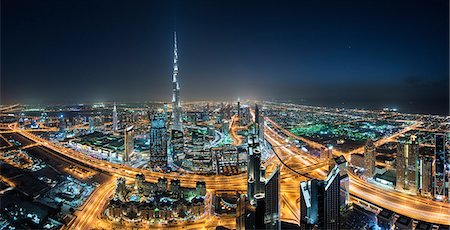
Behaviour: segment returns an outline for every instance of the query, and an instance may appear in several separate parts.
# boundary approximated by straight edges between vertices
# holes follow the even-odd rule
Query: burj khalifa
[[[178,74],[178,62],[177,45],[177,41],[176,32],[174,32],[174,49],[173,70],[173,78],[172,82],[173,90],[172,105],[173,115],[173,125],[172,129],[182,131],[182,120],[181,113],[182,113],[180,97],[180,88],[179,83],[177,78]]]

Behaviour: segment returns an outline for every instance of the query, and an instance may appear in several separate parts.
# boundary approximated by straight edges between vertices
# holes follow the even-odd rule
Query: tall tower
[[[176,32],[174,32],[174,49],[173,70],[173,79],[172,83],[173,87],[172,108],[173,112],[173,125],[172,129],[177,130],[182,130],[181,109],[180,92],[180,88],[179,83],[177,78],[178,72],[178,60],[177,47],[177,43]]]
[[[112,116],[113,122],[112,120],[113,126],[113,130],[115,133],[118,129],[118,122],[117,111],[116,104],[114,101],[113,115],[112,113],[113,118]]]
[[[376,149],[372,139],[369,138],[366,143],[364,149],[364,169],[365,167],[364,175],[368,178],[370,178],[374,176],[375,172],[375,161]]]
[[[123,161],[124,163],[128,163],[130,160],[130,156],[132,153],[134,149],[134,133],[133,126],[130,126],[126,128],[124,132],[124,146],[125,144],[124,150]]]

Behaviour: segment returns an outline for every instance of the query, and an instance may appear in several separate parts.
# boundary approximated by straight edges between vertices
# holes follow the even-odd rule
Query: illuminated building
[[[300,183],[300,224],[302,229],[311,229],[315,228],[322,229],[339,229],[339,219],[340,215],[339,208],[340,193],[339,178],[339,167],[336,165],[329,174],[326,180],[318,180],[314,179],[306,181]]]
[[[445,193],[446,175],[446,171],[445,167],[446,161],[447,156],[446,155],[445,142],[446,144],[446,138],[445,134],[436,134],[435,137],[435,146],[434,177],[434,190],[433,194],[436,199],[443,200],[445,197]]]
[[[347,170],[348,168],[348,164],[344,156],[342,154],[341,156],[334,158],[334,160],[336,164],[339,168],[340,191],[340,207],[341,211],[345,210],[348,207],[349,203],[349,178]]]
[[[174,194],[178,193],[180,189],[180,180],[176,179],[172,179],[170,185],[170,191]]]
[[[145,176],[142,174],[137,174],[135,180],[135,184],[134,189],[139,192],[142,192],[144,190]]]
[[[125,143],[123,162],[126,163],[124,162],[129,162],[130,158],[130,156],[132,153],[134,149],[134,133],[133,126],[129,126],[131,127],[127,127],[124,132],[125,133],[124,138],[124,145]]]
[[[59,130],[60,132],[64,132],[66,128],[66,121],[63,114],[61,114],[59,120]]]
[[[172,130],[171,133],[171,158],[172,162],[174,162],[178,165],[180,165],[180,163],[176,163],[181,159],[185,157],[181,157],[184,155],[184,135],[182,131],[178,130]]]
[[[279,165],[276,169],[270,176],[265,184],[265,205],[264,222],[266,226],[266,229],[276,230],[277,229],[281,229],[280,216],[280,176]]]
[[[422,156],[419,160],[419,184],[420,194],[424,196],[431,196],[433,192],[432,182],[433,180],[433,167],[432,169],[433,159],[430,157],[426,156]]]
[[[375,165],[376,149],[372,139],[369,138],[366,143],[364,149],[364,167],[365,169],[364,174],[366,178],[372,178],[375,174]]]
[[[236,213],[236,229],[239,230],[243,230],[248,229],[250,228],[246,228],[246,226],[248,223],[247,219],[249,214],[248,205],[248,200],[246,195],[244,194],[240,194],[240,195],[237,202]]]
[[[398,145],[396,161],[397,176],[396,183],[396,190],[408,190],[416,194],[418,187],[418,156],[419,146],[416,140],[416,136],[411,135],[409,139],[401,139]]]
[[[158,191],[165,192],[166,192],[168,187],[168,183],[167,178],[163,177],[162,178],[158,178],[157,184],[158,190]]]
[[[261,185],[260,173],[261,161],[261,151],[259,150],[259,146],[258,137],[254,135],[250,135],[248,139],[248,154],[247,177],[249,182],[248,191],[248,195],[251,199],[249,200],[254,200],[253,195],[257,193],[262,193],[264,188]],[[254,182],[250,186],[250,181]]]
[[[151,123],[150,136],[150,165],[153,167],[158,166],[163,167],[167,165],[167,137],[165,120],[163,116],[159,115],[154,115]]]
[[[116,182],[116,186],[115,195],[119,200],[124,201],[128,192],[127,191],[126,185],[126,181],[124,177],[119,177]]]
[[[182,131],[182,120],[181,113],[182,113],[180,97],[180,88],[179,83],[177,78],[178,74],[178,62],[177,45],[177,41],[176,32],[174,32],[174,44],[173,71],[173,79],[172,84],[173,88],[172,107],[173,125],[172,129]]]
[[[116,132],[117,132],[118,128],[118,118],[116,104],[114,101],[114,104],[112,118],[113,131]]]
[[[203,181],[197,181],[196,184],[196,191],[199,197],[200,196],[205,196],[206,194],[206,183]]]

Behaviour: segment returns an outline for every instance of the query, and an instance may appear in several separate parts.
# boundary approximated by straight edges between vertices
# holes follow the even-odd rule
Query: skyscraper
[[[129,162],[131,153],[133,152],[134,148],[134,133],[133,126],[129,126],[131,127],[127,127],[124,132],[124,146],[125,144],[123,160],[124,163]]]
[[[370,178],[374,176],[375,172],[375,161],[376,149],[372,139],[369,138],[366,143],[364,149],[364,169],[365,167],[364,175],[368,178]]]
[[[259,137],[260,141],[260,143],[264,144],[264,119],[261,114],[261,112],[258,105],[256,103],[255,106],[255,134]]]
[[[253,195],[257,193],[262,193],[264,188],[261,186],[260,179],[261,154],[261,150],[260,152],[259,147],[258,137],[254,135],[252,135],[248,137],[248,155],[247,172],[248,176],[247,178],[249,182],[251,181],[253,182],[248,184],[248,194],[249,200],[254,201],[254,199]]]
[[[115,133],[118,129],[118,119],[117,112],[116,103],[114,102],[113,112],[112,117],[113,130]]]
[[[445,134],[436,134],[435,137],[435,153],[434,170],[435,168],[434,175],[434,196],[436,199],[443,200],[445,197],[446,171],[445,169],[446,157],[446,150],[445,148],[446,138]]]
[[[172,129],[177,130],[182,130],[181,104],[180,97],[180,88],[179,83],[177,78],[178,74],[178,62],[177,45],[177,41],[176,32],[174,32],[174,48],[173,69],[173,79],[172,84],[173,88],[172,107],[173,121],[173,125]]]
[[[281,229],[280,216],[280,175],[279,166],[277,166],[276,170],[273,172],[265,184],[265,207],[264,222],[266,226],[266,229],[276,230],[277,229]]]
[[[339,168],[340,189],[340,207],[341,211],[347,210],[346,209],[349,203],[349,179],[347,171],[348,167],[348,163],[343,155],[340,156],[333,159]]]
[[[150,164],[152,167],[157,166],[167,166],[167,137],[165,119],[161,114],[155,114],[152,119],[150,133]]]
[[[417,188],[418,182],[418,156],[419,146],[416,140],[416,136],[412,135],[408,138],[410,139],[405,138],[401,139],[398,144],[396,160],[397,177],[396,182],[396,189],[401,190],[408,190],[416,194],[418,187]]]
[[[420,194],[423,196],[431,196],[433,192],[432,182],[433,180],[433,172],[432,167],[433,161],[432,157],[426,156],[421,156],[419,160],[419,182]]]
[[[336,164],[329,174],[326,180],[318,180],[314,179],[306,181],[300,183],[300,224],[302,229],[311,229],[315,228],[322,229],[338,229],[340,221],[339,204],[340,197],[339,194],[339,168]]]

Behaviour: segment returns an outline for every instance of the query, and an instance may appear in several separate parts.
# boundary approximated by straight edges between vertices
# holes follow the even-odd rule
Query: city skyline
[[[193,2],[147,3],[143,5],[131,4],[122,8],[115,2],[108,2],[109,8],[102,12],[92,10],[107,4],[103,2],[90,3],[48,2],[42,4],[4,1],[2,9],[2,58],[1,103],[75,103],[109,101],[132,101],[171,100],[167,91],[171,83],[167,79],[171,70],[168,60],[172,59],[168,48],[173,45],[170,38],[176,28],[181,44],[180,52],[182,94],[183,100],[242,98],[287,101],[311,105],[375,109],[394,108],[404,112],[448,115],[448,11],[448,1],[408,3],[383,1],[378,3],[301,3],[287,2],[283,4],[256,4],[232,2],[228,4],[220,2],[216,5]],[[28,12],[27,17],[19,17],[20,12]],[[38,9],[29,13],[30,6]],[[203,84],[211,86],[199,90]],[[69,84],[72,90],[65,90]]]

